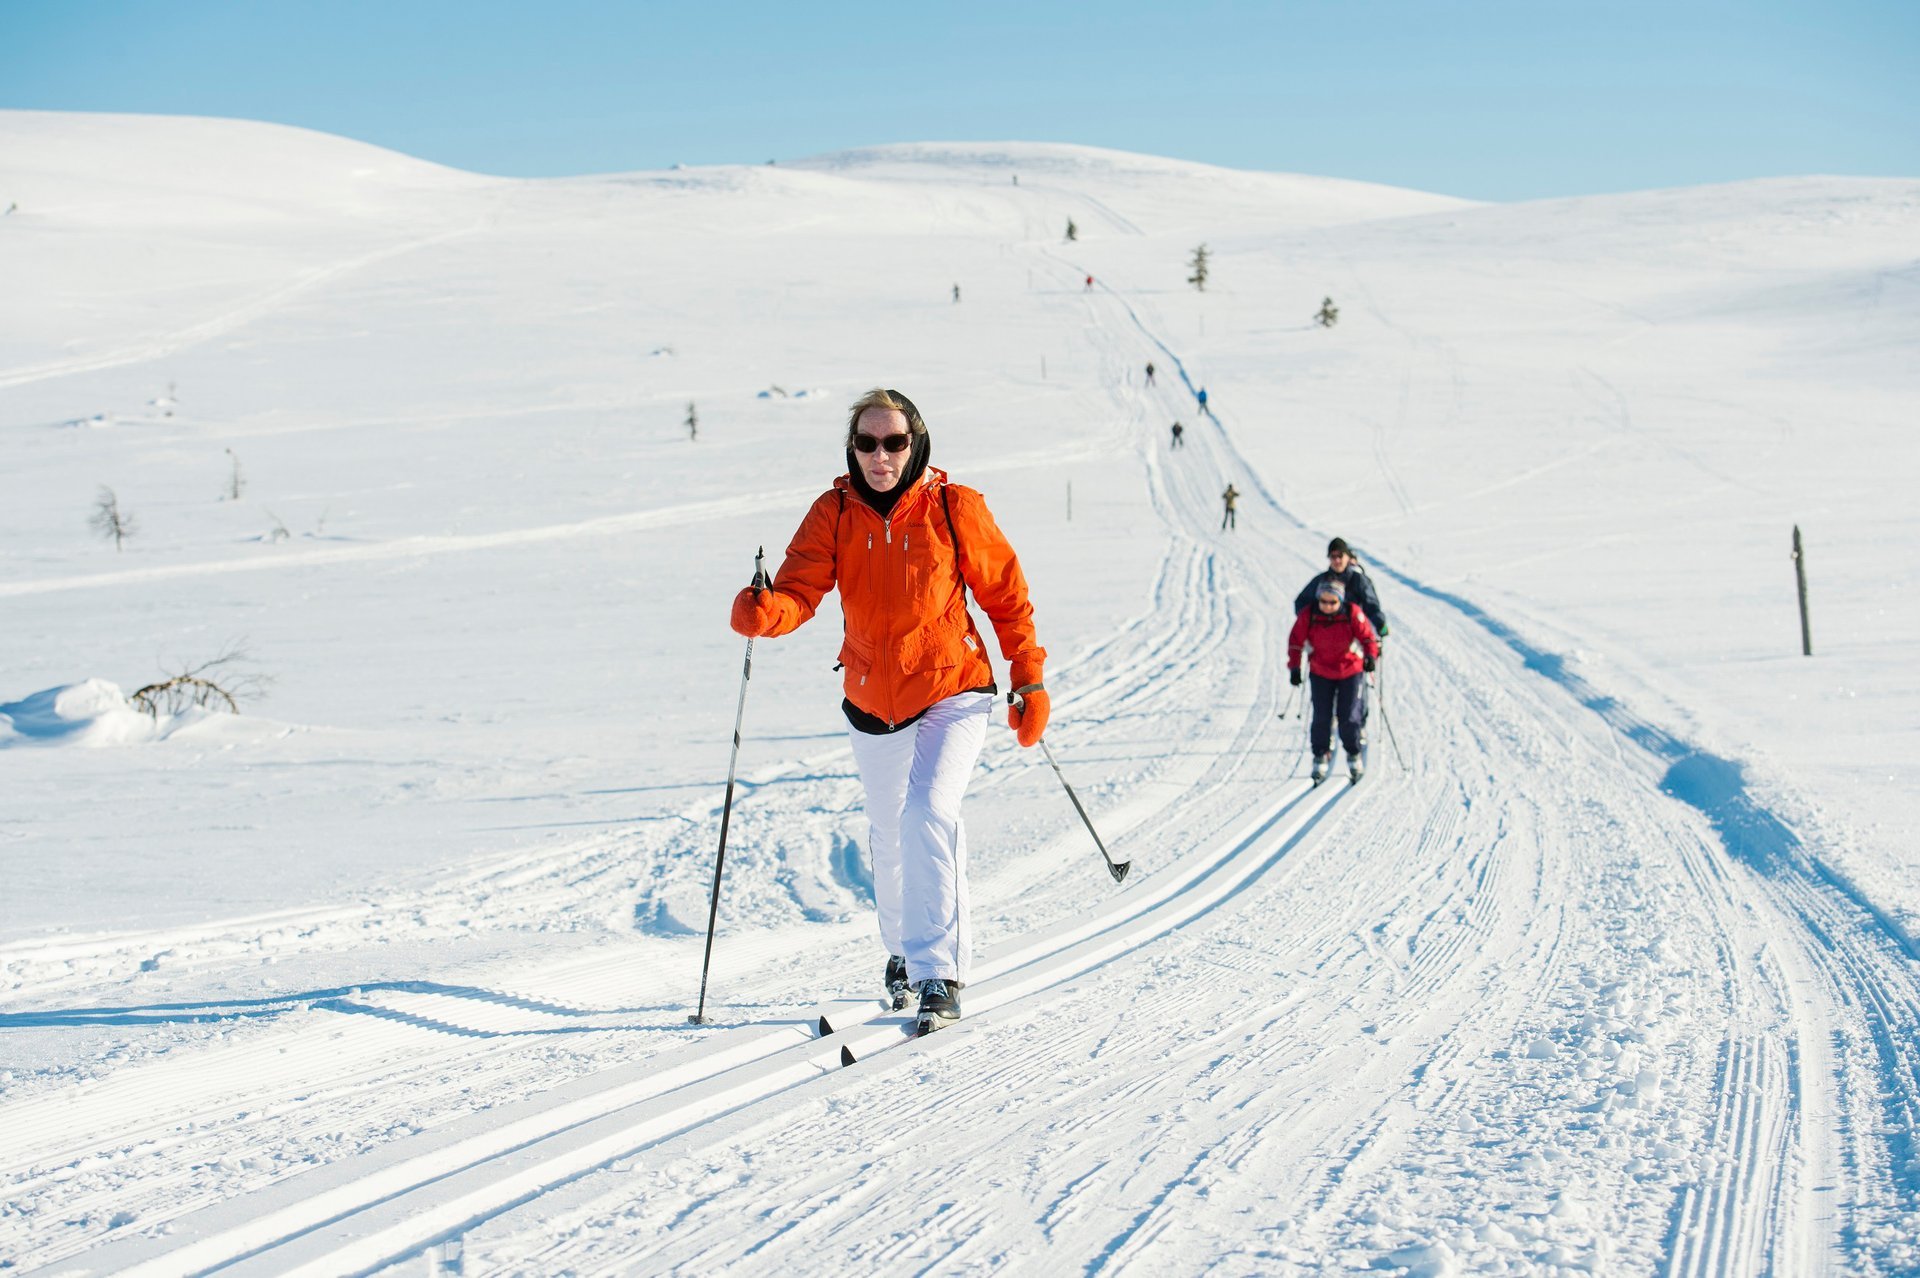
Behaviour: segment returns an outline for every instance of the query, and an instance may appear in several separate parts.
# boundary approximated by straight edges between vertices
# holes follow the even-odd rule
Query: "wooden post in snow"
[[[1792,556],[1795,566],[1803,648],[1803,655],[1812,656],[1806,571],[1801,532],[1796,524],[1793,528],[1793,543]]]

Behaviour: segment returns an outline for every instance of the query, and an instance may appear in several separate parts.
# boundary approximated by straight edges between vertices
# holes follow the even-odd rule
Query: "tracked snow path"
[[[1235,422],[1198,422],[1172,377],[1154,396],[1114,394],[1168,537],[1148,609],[1062,672],[1057,738],[1117,846],[1136,858],[1138,885],[1088,908],[1103,879],[1070,823],[979,895],[1002,903],[968,1020],[923,1043],[861,1013],[823,1039],[810,1029],[822,972],[854,991],[871,982],[866,921],[737,939],[728,978],[765,1000],[712,1039],[684,1028],[684,945],[655,939],[475,971],[467,983],[325,990],[246,1005],[68,1009],[31,1017],[207,1018],[219,1039],[51,1100],[25,1096],[0,1114],[8,1257],[61,1270],[366,1269],[461,1239],[464,1272],[986,1268],[1023,1264],[1105,1271],[1544,1270],[1718,1274],[1912,1269],[1920,1005],[1911,961],[1871,915],[1823,879],[1789,839],[1736,840],[1687,772],[1533,666],[1475,614],[1436,592],[1397,591],[1387,697],[1411,770],[1397,772],[1376,719],[1372,775],[1360,790],[1299,794],[1299,721],[1279,718],[1285,606],[1318,551],[1234,450]],[[552,919],[611,893],[651,901],[713,828],[707,803],[626,840],[589,839],[382,907],[292,914],[217,932],[95,939],[48,958],[49,988],[123,971],[176,944],[213,963],[226,946],[352,942],[362,929],[456,930],[462,917]],[[830,849],[858,803],[844,748],[751,779],[735,827],[788,850]],[[1113,385],[1163,344],[1151,308],[1103,290],[1068,302]],[[975,794],[1027,783],[1028,762],[996,741]],[[1249,493],[1237,534],[1219,533],[1219,491],[1229,479]],[[1162,450],[1167,416],[1192,423],[1185,450]],[[455,1119],[477,1089],[496,1107]]]

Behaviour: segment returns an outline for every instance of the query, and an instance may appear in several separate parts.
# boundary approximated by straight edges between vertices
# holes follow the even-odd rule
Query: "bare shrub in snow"
[[[245,668],[251,658],[243,645],[235,643],[212,659],[167,673],[166,677],[135,690],[128,698],[130,704],[157,720],[160,715],[177,715],[194,706],[238,714],[241,700],[259,699],[271,684],[271,678]]]
[[[89,519],[89,525],[102,537],[113,541],[118,554],[125,540],[134,535],[136,528],[134,517],[119,506],[116,494],[110,487],[102,486],[98,493],[93,511]]]

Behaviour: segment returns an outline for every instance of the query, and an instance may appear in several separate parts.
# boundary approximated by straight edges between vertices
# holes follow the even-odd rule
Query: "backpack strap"
[[[961,553],[961,546],[953,520],[948,494],[950,486],[942,483],[940,490],[942,505],[951,540],[955,550],[955,559],[956,573],[960,580],[963,591],[967,588],[960,561]]]
[[[940,500],[955,554],[955,568],[965,606],[970,590],[961,563],[962,547],[952,515],[949,497],[950,485],[943,483],[940,487]],[[979,653],[988,666],[991,678],[993,667],[992,658],[973,618],[970,608],[966,608],[966,617],[969,636],[976,645]],[[997,692],[997,678],[993,686],[993,691]]]

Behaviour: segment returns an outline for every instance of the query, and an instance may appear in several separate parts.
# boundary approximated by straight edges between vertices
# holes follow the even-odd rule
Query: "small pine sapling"
[[[1190,261],[1191,272],[1186,281],[1198,291],[1205,292],[1209,274],[1210,251],[1204,242],[1193,250]]]
[[[1339,311],[1330,297],[1325,297],[1319,311],[1314,318],[1316,322],[1323,327],[1330,328],[1334,326],[1338,319]]]
[[[689,432],[689,441],[697,441],[698,431],[698,422],[697,409],[694,402],[690,400],[684,425],[685,424]]]

